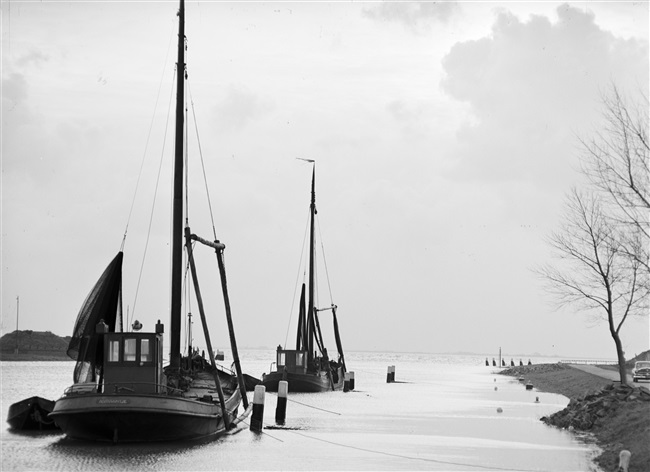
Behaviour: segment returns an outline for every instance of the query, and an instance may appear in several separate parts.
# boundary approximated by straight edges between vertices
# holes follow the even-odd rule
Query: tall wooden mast
[[[170,349],[170,367],[173,372],[180,371],[181,319],[182,277],[183,265],[182,261],[183,251],[183,160],[184,96],[185,64],[184,54],[185,48],[184,20],[185,16],[184,0],[180,0],[178,42],[176,116],[173,196],[172,239],[172,275],[171,298]]]
[[[310,216],[310,230],[309,253],[309,270],[308,293],[308,306],[307,310],[308,330],[308,359],[311,363],[314,354],[313,347],[313,343],[315,327],[314,308],[315,304],[314,297],[314,285],[315,273],[314,269],[315,257],[315,216],[316,212],[315,199],[315,163],[314,165],[312,178],[311,193]]]

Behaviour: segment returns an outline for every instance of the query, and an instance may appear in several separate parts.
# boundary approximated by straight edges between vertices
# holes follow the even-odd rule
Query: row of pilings
[[[261,432],[263,428],[263,420],[265,400],[266,387],[262,385],[256,385],[254,391],[252,409],[252,413],[250,425],[250,430],[257,432]],[[288,396],[288,381],[279,381],[278,386],[277,399],[275,415],[275,421],[276,425],[281,426],[285,425]],[[355,376],[354,372],[346,372],[344,378],[343,392],[348,392],[355,389]]]

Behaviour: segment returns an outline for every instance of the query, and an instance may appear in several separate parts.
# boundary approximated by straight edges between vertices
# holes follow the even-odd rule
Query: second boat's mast
[[[315,215],[316,211],[315,202],[315,165],[314,165],[312,178],[311,193],[310,216],[310,230],[309,253],[309,272],[308,295],[308,302],[307,317],[309,330],[308,337],[308,354],[309,366],[314,355],[313,346],[313,341],[315,334],[315,330],[314,326],[315,322],[314,315],[314,308],[315,304],[314,297],[314,280],[315,276],[314,272],[315,248]]]

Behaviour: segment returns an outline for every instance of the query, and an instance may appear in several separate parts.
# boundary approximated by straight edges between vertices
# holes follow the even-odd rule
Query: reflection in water
[[[191,454],[211,443],[216,443],[220,439],[208,439],[183,443],[139,443],[115,445],[111,443],[92,443],[62,437],[47,446],[51,455],[57,462],[66,463],[74,463],[78,465],[77,470],[125,470],[154,468],[160,464],[168,464],[174,460],[174,456]]]

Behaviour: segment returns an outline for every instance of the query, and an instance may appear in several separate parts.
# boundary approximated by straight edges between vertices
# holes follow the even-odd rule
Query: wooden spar
[[[183,128],[185,63],[184,50],[185,41],[184,24],[185,13],[184,0],[180,0],[178,42],[176,116],[173,197],[172,240],[172,272],[170,328],[170,368],[173,373],[178,373],[180,369],[181,321],[183,253]]]
[[[210,247],[214,248],[216,253],[220,275],[225,308],[230,340],[238,383],[244,408],[248,408],[248,400],[246,392],[246,388],[240,363],[232,319],[228,292],[227,289],[227,282],[223,257],[224,244],[217,241],[211,242],[191,233],[188,237]]]
[[[230,339],[231,343],[231,347],[233,354],[233,358],[244,409],[248,409],[248,402],[245,383],[243,377],[236,341],[234,330],[234,326],[232,321],[230,305],[226,279],[225,266],[223,258],[223,250],[217,250],[217,258],[222,284],[222,288]]]
[[[339,330],[337,316],[336,314],[337,306],[333,304],[329,307],[325,308],[316,308],[315,311],[317,313],[322,311],[326,311],[331,310],[333,318],[333,326],[336,344],[337,348],[343,368],[343,371],[346,372],[347,370],[345,363],[343,350]],[[321,337],[321,343],[323,343],[322,336],[319,324],[318,327],[319,333]]]
[[[316,340],[323,353],[323,358],[326,362],[326,368],[330,383],[331,388],[334,392],[335,388],[334,381],[329,362],[329,358],[327,354],[327,349],[325,348],[319,321],[318,316],[318,309],[314,308],[314,317],[316,332]]]
[[[190,237],[193,240],[195,240],[205,245],[213,248],[216,250],[221,250],[225,249],[225,244],[221,243],[217,241],[209,241],[194,234],[191,234]]]
[[[317,344],[322,353],[325,354],[324,349],[325,351],[324,341],[323,339],[318,316],[318,310],[314,308],[314,313],[313,317],[314,321],[314,336]]]
[[[333,323],[334,329],[335,339],[343,368],[343,371],[346,372],[347,370],[345,363],[344,355],[339,330],[337,317],[336,313],[337,305],[332,304],[331,308],[333,317]]]
[[[215,382],[221,406],[224,423],[228,430],[230,427],[230,419],[227,410],[223,392],[219,378],[213,351],[210,338],[199,285],[192,249],[191,235],[189,227],[185,227],[185,232],[186,244],[188,255],[188,259],[190,266],[192,278],[205,337],[206,345],[208,350],[212,368],[212,372]]]
[[[314,296],[314,280],[315,276],[314,272],[315,254],[315,246],[314,242],[315,236],[315,215],[316,211],[315,202],[315,165],[314,163],[312,178],[310,212],[310,229],[309,252],[309,263],[308,304],[307,314],[308,318],[308,365],[310,365],[313,358],[314,318],[314,309],[315,305]]]

